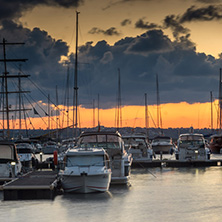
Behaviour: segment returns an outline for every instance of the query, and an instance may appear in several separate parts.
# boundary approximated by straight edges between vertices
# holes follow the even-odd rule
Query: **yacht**
[[[132,154],[133,162],[144,161],[152,161],[153,157],[153,150],[151,149],[146,136],[145,134],[131,134],[129,135],[123,135],[122,137],[124,141],[125,147],[128,153]]]
[[[64,192],[92,193],[93,192],[103,192],[108,191],[110,185],[111,177],[111,170],[109,166],[109,158],[107,154],[104,149],[90,148],[75,148],[73,149],[69,149],[66,153],[64,157],[64,169],[59,170],[59,175],[61,179],[62,189],[63,187]]]
[[[98,132],[82,132],[82,133],[77,141],[77,147],[85,147],[83,148],[92,147],[101,148],[105,149],[109,156],[110,160],[111,172],[112,170],[111,184],[126,184],[129,182],[131,165],[132,163],[132,155],[127,153],[124,146],[124,142],[119,132],[114,132],[100,131]]]
[[[217,154],[221,154],[222,152],[222,134],[214,134],[216,135],[212,135],[210,138],[210,140],[209,147],[212,153]]]
[[[181,134],[177,142],[177,148],[175,152],[175,156],[177,160],[201,160],[203,161],[208,160],[210,159],[210,155],[211,153],[209,148],[207,148],[204,137],[202,134],[192,133],[189,133],[185,134]]]
[[[38,160],[33,152],[33,148],[31,144],[27,143],[18,143],[16,146],[18,155],[20,160],[22,164],[22,168],[23,172],[29,171],[30,170],[38,166]]]
[[[22,165],[17,154],[17,152],[16,147],[14,143],[6,142],[0,142],[0,182],[3,183],[11,180],[18,176],[20,173],[21,175]]]
[[[174,148],[173,141],[172,143],[172,138],[167,136],[157,136],[152,140],[151,145],[151,147],[154,153],[157,154],[168,154],[173,152]]]

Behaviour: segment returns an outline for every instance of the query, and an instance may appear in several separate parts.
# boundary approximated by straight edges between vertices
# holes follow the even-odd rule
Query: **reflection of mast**
[[[76,11],[76,46],[75,51],[76,49],[75,54],[75,68],[74,85],[74,96],[73,103],[74,101],[73,107],[73,128],[75,127],[76,131],[75,129],[75,136],[77,137],[78,118],[77,111],[78,113],[78,91],[77,76],[78,60],[78,16],[79,12]],[[75,112],[74,111],[74,106],[75,108]],[[74,112],[75,114],[74,116]],[[74,120],[75,118],[75,122]]]
[[[8,78],[16,78],[27,77],[30,75],[8,75],[9,73],[7,70],[7,62],[24,62],[28,59],[7,59],[6,56],[6,45],[20,45],[25,43],[7,43],[5,39],[3,37],[3,43],[0,43],[0,45],[3,45],[3,60],[0,60],[0,62],[4,62],[4,72],[2,76],[0,76],[0,78],[3,78],[2,83],[2,84],[4,87],[3,96],[4,94],[3,99],[6,101],[3,101],[3,110],[2,108],[3,116],[3,122],[4,120],[4,113],[6,113],[7,123],[7,139],[11,138],[10,137],[10,127],[9,120],[10,122],[9,116],[9,112],[15,111],[19,111],[20,113],[21,109],[22,111],[21,106],[19,110],[14,110],[10,109],[9,111],[9,101],[8,94],[11,93],[21,93],[21,90],[13,92],[9,92],[8,89]],[[4,131],[4,126],[3,125],[3,129]],[[3,133],[3,138],[4,136],[4,132]],[[25,111],[25,109],[22,110]]]
[[[117,106],[117,129],[118,131],[119,127],[122,127],[122,118],[121,103],[121,88],[120,73],[120,69],[118,69],[118,91]]]
[[[147,99],[147,95],[145,92],[145,120],[146,134],[147,138],[149,138],[149,119],[148,112]]]
[[[158,75],[157,73],[156,76],[156,82],[157,96],[157,128],[160,128],[158,127],[162,128],[162,121],[161,116],[160,103],[159,90]]]

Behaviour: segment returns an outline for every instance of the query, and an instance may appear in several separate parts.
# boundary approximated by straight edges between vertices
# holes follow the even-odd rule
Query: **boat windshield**
[[[10,145],[0,145],[0,159],[3,160],[15,160],[14,155],[14,147]]]
[[[180,146],[184,147],[187,146],[192,146],[201,147],[199,148],[204,147],[204,143],[205,144],[204,140],[202,136],[190,135],[188,136],[184,136],[180,137],[180,138],[179,142]]]
[[[28,148],[17,148],[17,153],[21,154],[22,153],[28,153],[26,154],[31,153],[32,153],[32,150]]]
[[[78,166],[84,167],[84,166],[88,167],[89,166],[104,166],[104,156],[100,155],[93,155],[95,156],[89,155],[85,155],[81,156],[71,156],[67,157],[66,163],[67,167]]]
[[[91,135],[87,136],[83,136],[78,140],[77,145],[83,148],[98,147],[104,148],[104,149],[108,148],[115,149],[121,149],[121,140],[118,136],[112,135]]]

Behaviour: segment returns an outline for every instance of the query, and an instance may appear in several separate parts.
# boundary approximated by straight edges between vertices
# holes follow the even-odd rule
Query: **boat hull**
[[[82,175],[63,175],[62,177],[62,181],[61,181],[64,192],[71,193],[69,192],[84,193],[103,192],[109,191],[108,190],[110,185],[111,177],[111,172],[107,173],[94,175],[80,174]]]
[[[172,148],[172,145],[154,145],[156,146],[152,145],[153,152],[156,154],[161,154],[159,153],[165,154],[169,154]]]

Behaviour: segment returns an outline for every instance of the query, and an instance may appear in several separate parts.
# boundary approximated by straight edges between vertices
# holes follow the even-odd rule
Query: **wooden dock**
[[[43,170],[41,171],[34,171],[29,173],[10,182],[5,184],[2,188],[3,192],[3,196],[4,200],[18,200],[39,199],[53,199],[56,193],[57,183],[57,173],[56,171],[48,170]]]

